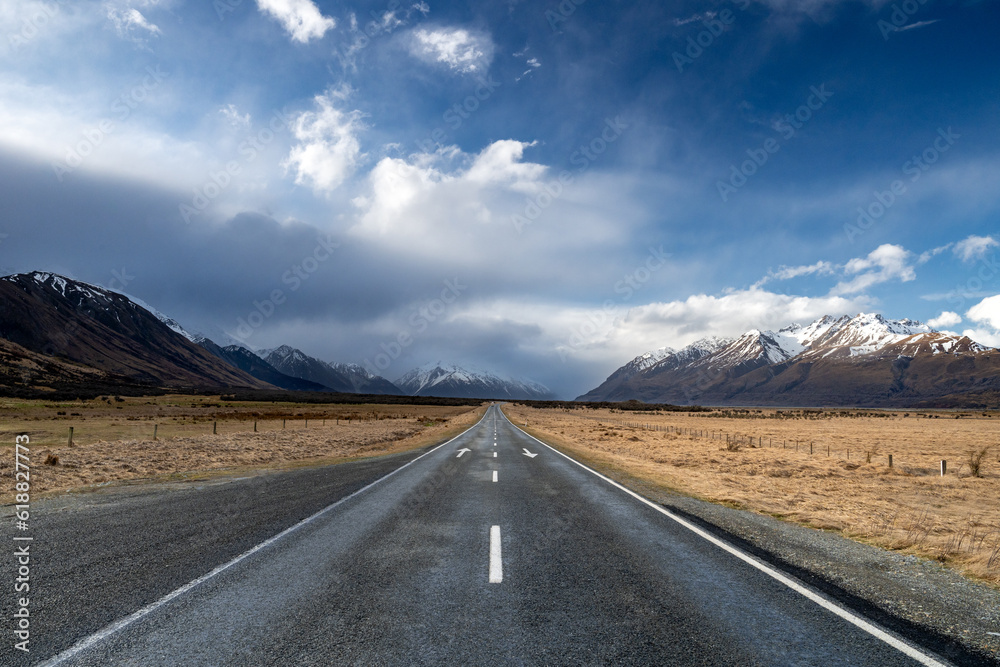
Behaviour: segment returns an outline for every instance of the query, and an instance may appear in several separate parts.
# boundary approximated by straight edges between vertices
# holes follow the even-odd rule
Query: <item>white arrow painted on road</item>
[[[471,450],[467,448],[462,448],[464,449],[459,450],[457,456],[458,458],[462,457],[463,454],[471,451]]]
[[[525,448],[523,448],[523,453],[524,455],[530,457],[528,458],[533,458],[537,456],[539,454],[530,452]]]

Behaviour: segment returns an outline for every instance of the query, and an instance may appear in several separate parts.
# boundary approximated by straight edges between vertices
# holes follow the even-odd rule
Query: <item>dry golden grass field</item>
[[[649,414],[602,410],[537,409],[507,405],[504,410],[516,424],[549,443],[612,476],[622,473],[658,487],[771,515],[889,548],[933,558],[995,585],[1000,584],[1000,418],[974,413],[956,413],[763,410]],[[977,476],[973,475],[970,456],[985,449]],[[947,460],[947,475],[940,475],[940,460]]]
[[[167,396],[59,402],[0,399],[0,453],[0,477],[11,479],[14,464],[13,445],[18,434],[29,435],[32,489],[36,494],[132,480],[198,479],[204,476],[336,462],[418,448],[457,433],[477,421],[485,408],[397,405],[310,405],[259,403],[228,403],[215,396]],[[73,427],[73,444],[69,444],[69,429]]]

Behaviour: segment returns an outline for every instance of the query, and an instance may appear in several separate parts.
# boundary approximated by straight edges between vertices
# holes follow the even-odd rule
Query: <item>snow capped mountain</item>
[[[693,361],[717,352],[732,343],[735,339],[714,336],[710,336],[698,340],[684,348],[679,352],[677,356],[689,361]]]
[[[357,364],[331,363],[312,357],[295,348],[285,345],[269,350],[261,350],[258,354],[276,369],[287,375],[318,383],[336,391],[348,393],[380,394],[395,395],[402,393],[398,387],[384,378],[374,374]]]
[[[438,362],[425,365],[410,371],[397,380],[396,384],[408,395],[495,399],[548,399],[553,396],[548,388],[531,380],[504,378],[489,371],[467,369]]]
[[[936,333],[927,325],[909,319],[897,320],[889,320],[878,314],[868,314],[862,313],[839,324],[815,339],[806,353],[809,358],[839,356],[847,356],[851,357],[875,353],[887,346],[901,341],[916,334]]]
[[[796,355],[801,350],[801,346],[794,337],[782,335],[769,331],[762,331],[754,329],[743,334],[729,344],[709,355],[709,362],[713,368],[728,368],[752,365],[757,366],[778,363],[786,360]]]
[[[61,377],[54,376],[45,382],[62,383],[84,394],[116,386],[155,388],[219,388],[224,387],[269,388],[267,384],[217,358],[168,327],[147,308],[116,292],[47,272],[34,272],[7,276],[0,279],[0,337],[32,352],[70,362],[86,370],[87,380],[81,386],[79,374],[69,371]]]
[[[181,335],[191,342],[198,344],[205,338],[189,332],[174,319],[162,313],[144,301],[134,296],[124,292],[117,292],[148,311],[172,330]]]
[[[60,296],[75,307],[79,308],[88,305],[102,304],[109,307],[122,303],[122,299],[116,299],[116,296],[125,296],[99,286],[74,280],[55,274],[37,271],[29,273],[9,275],[0,279],[25,289],[28,284],[34,284]]]
[[[707,395],[718,401],[727,402],[737,395],[757,395],[766,392],[792,392],[793,400],[840,402],[847,399],[858,400],[860,393],[848,397],[840,392],[858,381],[857,375],[885,363],[894,364],[893,369],[882,372],[865,391],[889,378],[897,378],[868,399],[876,402],[903,391],[905,383],[898,379],[915,360],[920,367],[926,358],[987,355],[993,350],[964,337],[935,331],[927,325],[910,319],[892,320],[878,314],[862,313],[852,317],[824,316],[806,326],[795,323],[775,331],[751,330],[734,339],[706,338],[650,364],[651,352],[636,358],[617,370],[600,386],[584,395],[579,400],[626,400],[632,398],[686,403]],[[913,384],[932,383],[930,378],[950,372],[935,366],[912,379]],[[809,399],[803,386],[816,386],[823,398]]]
[[[941,354],[958,355],[969,355],[987,352],[993,349],[976,342],[964,336],[956,336],[939,332],[917,333],[885,346],[872,354],[879,356],[906,357],[912,358],[921,355],[937,355]]]
[[[656,350],[645,353],[636,357],[631,361],[616,371],[616,375],[620,375],[622,380],[626,380],[638,373],[657,364],[665,359],[676,355],[677,351],[669,347],[663,347]]]

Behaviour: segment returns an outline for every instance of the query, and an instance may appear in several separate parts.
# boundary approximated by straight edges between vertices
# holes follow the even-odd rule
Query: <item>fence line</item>
[[[720,430],[711,430],[636,422],[625,420],[611,420],[616,424],[623,427],[659,432],[672,433],[721,441],[724,434],[727,446],[758,448],[778,448],[772,437],[768,436],[766,445],[763,436],[756,436],[758,445],[754,445],[755,435],[733,434]],[[780,448],[784,450],[793,449],[798,453],[800,445],[805,452],[806,445],[805,441],[781,439]],[[875,449],[862,452],[866,463],[873,463],[872,458],[878,453]],[[947,476],[947,460],[941,459],[939,464],[940,476]],[[815,441],[808,441],[808,452],[810,456],[815,456]],[[886,454],[888,468],[894,468],[894,454]],[[831,457],[838,453],[827,444],[826,457]],[[846,448],[846,460],[851,461],[851,450]],[[788,447],[791,441],[793,447]]]

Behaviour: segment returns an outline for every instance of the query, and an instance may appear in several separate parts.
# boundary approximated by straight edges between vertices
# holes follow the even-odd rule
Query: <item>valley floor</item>
[[[16,434],[28,434],[33,492],[38,493],[78,490],[116,483],[193,479],[336,462],[395,453],[425,446],[462,430],[477,420],[485,408],[399,405],[309,405],[227,402],[215,397],[191,396],[169,396],[68,402],[20,401],[4,399],[0,403],[0,447],[12,452],[0,457],[0,475],[12,475],[14,464],[13,447]],[[69,429],[73,427],[73,444],[69,444]]]
[[[1000,441],[1000,420],[966,412],[961,418],[945,413],[767,410],[720,410],[703,413],[642,414],[604,410],[533,409],[518,405],[506,409],[511,419],[540,438],[609,473],[622,472],[650,485],[840,533],[875,545],[937,560],[996,586],[1000,580],[1000,445],[990,447],[982,458],[979,477],[970,475],[970,454]],[[940,460],[947,460],[947,474],[940,476]]]

